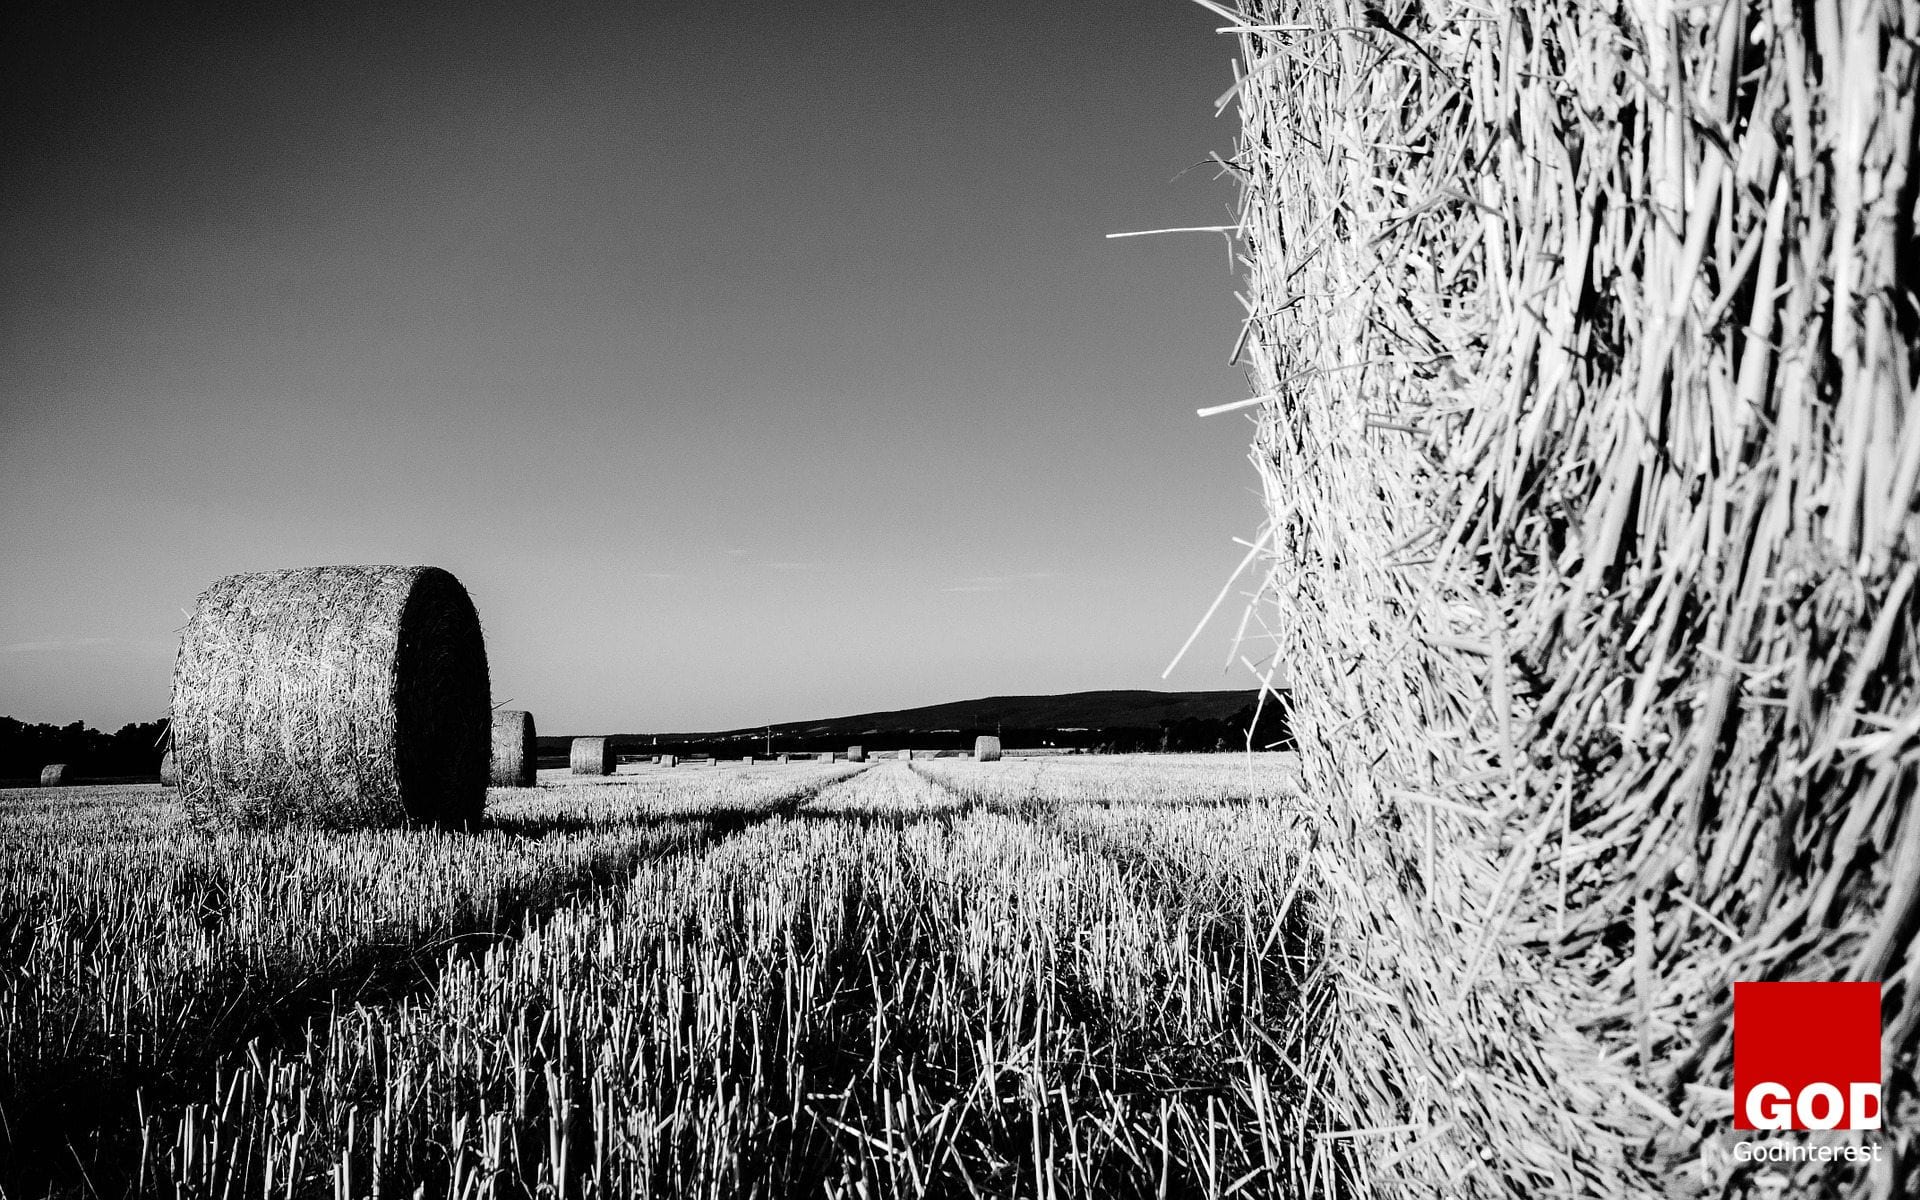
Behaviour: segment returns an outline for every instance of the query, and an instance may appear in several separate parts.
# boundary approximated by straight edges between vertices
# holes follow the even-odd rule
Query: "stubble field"
[[[492,791],[483,832],[202,831],[157,786],[0,792],[0,1193],[81,1195],[292,1196],[1275,1195],[1341,1190],[1314,1084],[1326,994],[1311,898],[1300,892],[1287,757],[1223,755],[651,769],[601,785]]]

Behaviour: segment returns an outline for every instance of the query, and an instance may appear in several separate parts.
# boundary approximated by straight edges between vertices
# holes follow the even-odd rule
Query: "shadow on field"
[[[1171,859],[1113,856],[1135,893],[1156,908],[1191,912],[1195,978],[1156,976],[1147,990],[1164,998],[1152,1011],[1116,1004],[1099,980],[1079,974],[1068,927],[1034,943],[1033,960],[960,970],[955,951],[965,940],[944,901],[922,912],[900,912],[899,896],[944,896],[949,883],[937,868],[888,896],[854,877],[838,876],[838,897],[821,896],[793,918],[790,961],[817,961],[819,973],[805,990],[772,979],[731,1039],[733,1061],[713,1066],[733,1078],[752,1075],[762,1045],[804,1086],[796,1093],[769,1077],[768,1110],[797,1115],[769,1130],[766,1143],[740,1147],[742,1194],[818,1194],[856,1179],[867,1195],[1019,1195],[1038,1179],[1065,1182],[1061,1160],[1071,1158],[1072,1194],[1121,1196],[1218,1195],[1228,1179],[1248,1195],[1289,1194],[1302,1164],[1287,1157],[1322,1115],[1295,1070],[1321,1035],[1303,993],[1303,970],[1318,937],[1305,904],[1262,914],[1273,937],[1250,937],[1239,916],[1205,911],[1205,879]],[[1072,836],[1074,850],[1105,855],[1121,848],[1104,838]],[[1276,1133],[1298,1121],[1263,1146],[1246,1134],[1263,1123]],[[864,828],[905,824],[889,813]],[[946,827],[955,814],[939,811],[927,821]],[[803,993],[815,997],[803,1011],[789,1011]],[[818,928],[810,917],[839,915]]]
[[[58,1058],[0,1071],[0,1197],[137,1195],[143,1142],[142,1117],[203,1100],[222,1061],[256,1043],[262,1056],[275,1050],[297,1051],[314,1027],[342,1008],[383,1005],[433,988],[450,963],[520,937],[528,925],[595,893],[617,893],[643,863],[679,854],[696,854],[768,820],[788,816],[849,774],[806,786],[762,808],[677,814],[633,814],[606,821],[572,815],[487,822],[481,833],[529,841],[574,835],[679,832],[685,835],[600,847],[525,886],[507,887],[459,906],[442,925],[391,941],[366,941],[322,964],[266,961],[242,949],[204,970],[202,992],[209,1004],[180,1013],[142,1060],[120,1038],[87,1030],[77,1015]],[[207,879],[174,902],[201,910],[203,922],[220,922],[229,899],[222,880]],[[0,970],[15,970],[14,941],[0,937]]]

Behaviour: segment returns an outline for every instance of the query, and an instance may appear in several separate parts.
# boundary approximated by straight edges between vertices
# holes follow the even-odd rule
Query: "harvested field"
[[[480,832],[196,829],[171,793],[156,786],[0,793],[0,950],[24,969],[0,974],[0,1056],[17,1066],[0,1083],[0,1189],[278,1195],[288,1179],[334,1180],[353,1194],[622,1194],[1051,1194],[1270,1194],[1318,1187],[1320,1108],[1288,1064],[1313,1061],[1321,1006],[1314,907],[1300,886],[1286,762],[1260,761],[1251,792],[1244,758],[1172,762],[1155,790],[1150,760],[915,764],[763,764],[722,772],[638,771],[614,784],[493,790]]]

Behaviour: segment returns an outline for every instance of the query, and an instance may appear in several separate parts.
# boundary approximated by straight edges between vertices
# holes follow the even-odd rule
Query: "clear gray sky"
[[[1194,407],[1245,396],[1243,372],[1225,361],[1242,317],[1224,239],[1207,233],[1106,241],[1107,232],[1230,222],[1235,190],[1205,159],[1232,151],[1233,115],[1213,116],[1235,49],[1211,13],[1180,0],[790,4],[591,3],[47,6],[11,33],[0,123],[0,714],[112,727],[165,713],[176,635],[201,588],[230,572],[337,562],[436,563],[467,584],[486,626],[495,700],[530,708],[548,733],[718,728],[1011,693],[1109,688],[1250,686],[1221,669],[1237,606],[1167,684],[1158,675],[1236,562],[1261,518],[1241,415],[1196,419]]]

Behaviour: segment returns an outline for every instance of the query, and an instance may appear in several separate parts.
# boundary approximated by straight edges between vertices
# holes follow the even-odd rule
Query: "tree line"
[[[167,724],[166,719],[126,724],[111,735],[77,721],[64,726],[42,723],[30,724],[9,717],[0,717],[0,778],[16,779],[37,777],[42,767],[52,763],[66,763],[76,775],[87,777],[149,776],[158,774],[163,749],[160,743]]]

